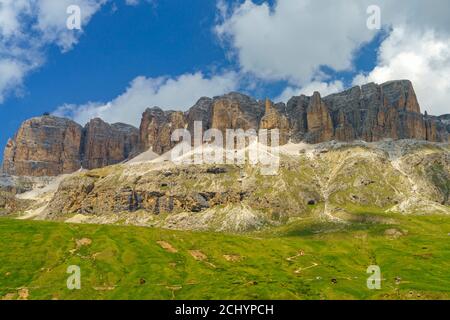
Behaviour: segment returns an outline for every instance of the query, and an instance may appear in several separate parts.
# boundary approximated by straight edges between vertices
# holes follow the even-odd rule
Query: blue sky
[[[56,45],[48,46],[46,62],[43,66],[32,72],[25,80],[23,96],[10,96],[0,107],[0,116],[2,127],[0,135],[1,150],[6,141],[17,129],[23,120],[52,111],[58,106],[68,102],[81,104],[87,101],[107,101],[120,94],[132,79],[139,75],[153,76],[174,75],[201,70],[206,70],[213,66],[220,66],[226,63],[224,53],[211,31],[215,16],[215,4],[211,1],[193,1],[188,6],[186,1],[164,1],[155,8],[145,3],[136,7],[117,2],[118,8],[114,13],[110,5],[103,8],[85,28],[78,44],[70,52],[62,53]]]
[[[145,105],[149,107],[157,104],[164,108],[186,109],[201,96],[220,94],[228,90],[238,90],[257,97],[283,100],[292,95],[322,88],[325,94],[370,81],[379,82],[396,78],[422,79],[421,72],[435,76],[426,80],[446,91],[450,82],[442,80],[450,63],[440,65],[431,70],[430,54],[425,48],[417,50],[409,57],[415,42],[429,41],[448,54],[449,40],[446,28],[433,12],[421,23],[423,28],[419,30],[409,24],[407,19],[393,15],[394,8],[380,4],[387,16],[380,31],[363,30],[368,15],[358,2],[354,7],[361,12],[359,17],[336,17],[335,25],[323,30],[313,24],[302,24],[295,20],[289,25],[290,11],[304,10],[298,14],[317,15],[317,20],[329,21],[327,14],[339,13],[339,8],[329,8],[329,13],[312,5],[299,8],[291,0],[277,1],[234,1],[192,0],[139,1],[137,5],[126,4],[124,0],[98,0],[99,5],[90,11],[81,34],[68,35],[67,30],[55,31],[46,24],[39,30],[40,34],[25,32],[43,18],[29,9],[25,18],[16,12],[17,26],[23,28],[20,41],[14,42],[16,35],[9,33],[0,19],[0,60],[30,63],[21,55],[13,57],[11,47],[18,47],[39,57],[36,64],[20,74],[20,79],[2,89],[3,100],[0,106],[0,150],[15,132],[23,120],[55,110],[80,122],[86,121],[93,115],[103,116],[109,121],[138,122],[129,118],[132,112],[137,120]],[[443,113],[440,105],[447,97],[445,92],[442,97],[418,96],[429,105],[436,105],[436,113]],[[424,62],[427,68],[409,70],[402,65],[402,57],[410,58],[413,63]],[[424,12],[421,2],[412,1],[413,10]],[[83,5],[92,5],[96,0],[73,0]],[[67,46],[61,45],[61,40],[69,37],[72,42]],[[418,81],[420,94],[428,86]],[[141,93],[149,88],[155,91],[151,94]],[[49,37],[47,32],[54,32],[57,36]],[[10,0],[0,0],[7,6]],[[37,47],[32,40],[42,42]],[[174,96],[181,92],[178,101]],[[411,38],[405,41],[405,33]],[[295,55],[286,54],[291,50]],[[295,30],[292,34],[285,30]]]

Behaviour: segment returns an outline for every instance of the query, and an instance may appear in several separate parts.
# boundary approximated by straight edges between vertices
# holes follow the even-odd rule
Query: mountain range
[[[72,120],[49,115],[33,118],[24,122],[13,138],[9,139],[4,151],[2,170],[6,174],[16,176],[55,176],[74,172],[80,169],[95,169],[119,163],[132,158],[149,149],[158,154],[162,154],[172,149],[175,144],[171,140],[171,134],[175,129],[186,128],[193,133],[194,121],[201,121],[204,130],[215,128],[224,131],[228,129],[280,129],[280,144],[303,142],[313,144],[331,141],[351,142],[356,141],[376,142],[386,139],[411,139],[435,142],[448,142],[450,134],[450,115],[434,116],[422,113],[412,83],[407,80],[386,82],[380,85],[372,83],[355,87],[340,93],[330,95],[322,98],[317,91],[311,97],[303,95],[293,97],[286,103],[274,103],[269,100],[261,101],[239,93],[232,93],[212,98],[203,97],[186,112],[176,111],[165,111],[158,107],[149,108],[143,113],[139,129],[123,123],[109,124],[98,118],[92,120],[83,127]]]
[[[351,221],[362,218],[358,212],[374,211],[389,215],[393,213],[411,214],[438,213],[450,214],[450,153],[449,148],[450,116],[430,116],[421,112],[413,87],[409,81],[396,81],[379,85],[371,84],[322,98],[317,92],[311,97],[304,96],[293,97],[287,104],[256,100],[237,92],[213,98],[202,98],[186,112],[166,111],[156,107],[147,109],[143,114],[140,129],[124,124],[108,124],[100,119],[93,119],[83,127],[71,120],[46,115],[25,121],[13,139],[9,141],[4,154],[3,174],[0,178],[0,214],[16,215],[19,219],[29,219],[108,224],[128,224],[176,229],[244,232],[308,217],[329,221]],[[262,173],[262,164],[239,163],[229,164],[209,164],[177,163],[169,151],[175,146],[170,137],[174,129],[183,128],[194,131],[194,121],[201,121],[204,129],[278,129],[280,134],[279,163],[277,173],[269,176]]]

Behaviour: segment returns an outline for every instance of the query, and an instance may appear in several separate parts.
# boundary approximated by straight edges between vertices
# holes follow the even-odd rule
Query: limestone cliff
[[[123,124],[108,124],[99,119],[93,119],[83,129],[79,124],[67,119],[51,116],[42,116],[25,121],[19,129],[14,138],[8,140],[4,153],[3,171],[7,174],[21,176],[54,176],[73,172],[78,170],[82,167],[92,169],[121,162],[137,152],[137,148],[139,132],[136,128]]]
[[[80,152],[80,148],[82,136],[82,127],[76,123],[70,120],[49,116],[44,116],[25,121],[20,128],[14,138],[9,140],[5,149],[4,158],[3,170],[7,173],[14,175],[33,176],[52,176],[64,173],[70,173],[79,169],[81,165]]]
[[[139,133],[138,129],[128,125],[119,123],[111,125],[98,118],[92,120],[85,126],[84,131],[83,139],[81,147],[81,156],[83,168],[92,169],[114,164],[118,163],[128,158],[131,154],[135,154],[138,141]]]

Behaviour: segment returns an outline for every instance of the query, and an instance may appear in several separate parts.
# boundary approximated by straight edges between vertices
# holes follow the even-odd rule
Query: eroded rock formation
[[[140,128],[140,140],[139,145],[142,152],[149,149],[159,154],[169,151],[175,144],[171,138],[172,133],[177,129],[185,128],[187,125],[187,120],[183,112],[169,111],[165,111],[155,106],[154,108],[148,109],[143,113]]]
[[[139,130],[129,125],[118,123],[111,125],[96,117],[88,123],[84,129],[84,136],[81,147],[82,167],[88,169],[92,169],[118,163],[126,159],[131,155],[136,154],[139,136]]]
[[[139,136],[139,130],[126,124],[116,124],[110,125],[99,119],[93,119],[83,129],[79,124],[67,119],[51,116],[42,116],[25,121],[19,129],[14,138],[8,140],[4,153],[3,171],[8,174],[22,176],[54,176],[67,173],[71,173],[78,170],[82,167],[90,169],[118,163],[126,159],[130,156],[136,154]]]
[[[70,173],[79,169],[81,165],[80,152],[80,148],[82,136],[82,127],[76,123],[70,120],[51,116],[44,116],[25,121],[20,128],[14,138],[9,140],[5,149],[3,167],[4,171],[12,175],[35,176],[52,176],[64,173]]]

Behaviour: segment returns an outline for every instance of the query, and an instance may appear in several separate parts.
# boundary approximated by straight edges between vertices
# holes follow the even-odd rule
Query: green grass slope
[[[166,230],[136,227],[97,225],[79,225],[54,222],[22,221],[4,218],[0,219],[0,297],[7,299],[25,298],[30,299],[450,299],[450,216],[407,216],[378,214],[374,212],[355,211],[356,223],[340,224],[304,219],[276,229],[241,235]],[[366,272],[368,265],[380,265],[383,280],[381,290],[369,290],[365,284],[369,276]],[[81,267],[81,290],[67,290],[67,267],[76,264]]]

